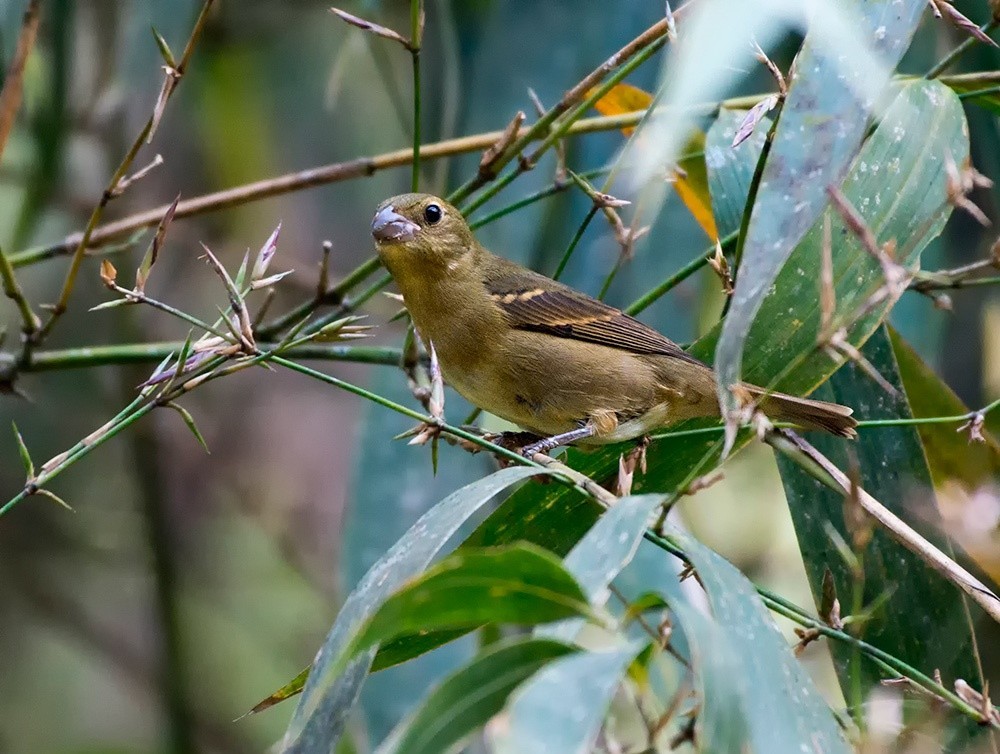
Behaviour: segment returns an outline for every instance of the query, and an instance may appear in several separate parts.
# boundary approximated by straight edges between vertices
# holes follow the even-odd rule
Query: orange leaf
[[[684,153],[698,155],[681,160],[679,164],[680,170],[673,172],[674,186],[678,195],[695,220],[711,240],[718,240],[718,232],[713,215],[703,154],[705,135],[698,129],[689,140]],[[603,115],[610,116],[647,109],[652,104],[653,96],[638,87],[620,82],[594,103],[595,109]],[[636,130],[630,126],[621,129],[624,135],[629,136]]]
[[[594,103],[595,109],[603,115],[608,116],[620,115],[626,113],[644,110],[650,106],[653,98],[650,94],[639,88],[625,83],[619,83],[613,87],[602,97]],[[635,128],[630,126],[621,130],[628,137],[634,132]]]

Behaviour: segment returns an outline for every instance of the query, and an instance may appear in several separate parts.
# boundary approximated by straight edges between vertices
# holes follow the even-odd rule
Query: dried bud
[[[101,260],[100,272],[100,276],[105,286],[111,289],[114,289],[116,285],[116,281],[117,271],[113,264],[107,259]]]

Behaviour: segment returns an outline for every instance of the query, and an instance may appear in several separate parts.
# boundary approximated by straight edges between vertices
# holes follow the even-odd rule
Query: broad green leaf
[[[356,653],[374,645],[417,631],[437,631],[477,627],[486,623],[511,623],[523,625],[535,625],[590,613],[586,595],[556,556],[532,545],[517,544],[505,547],[463,551],[453,554],[404,585],[394,594],[385,600],[360,629],[340,658],[340,665]]]
[[[372,673],[396,666],[423,655],[437,648],[450,643],[463,636],[467,635],[472,629],[459,629],[435,631],[422,631],[412,634],[407,634],[381,644],[373,661],[371,669]]]
[[[609,596],[608,588],[611,583],[635,555],[650,517],[654,510],[665,502],[665,497],[660,495],[625,496],[600,517],[594,525],[574,547],[565,558],[564,565],[584,590],[592,606],[603,605]],[[539,627],[537,635],[569,642],[573,640],[583,624],[583,619],[575,618],[550,626]]]
[[[864,573],[861,611],[878,602],[876,613],[861,626],[848,625],[870,643],[919,669],[939,669],[948,686],[957,678],[982,680],[968,605],[962,592],[878,527],[860,558]],[[927,465],[915,426],[888,426],[861,430],[856,449],[862,487],[946,553],[952,549],[942,531]],[[845,498],[821,484],[790,461],[779,457],[778,463],[816,605],[822,601],[824,571],[831,571],[844,618],[852,611],[853,575],[828,527],[834,527],[843,542],[852,542],[851,530],[845,523]],[[900,394],[891,396],[854,363],[843,367],[821,390],[823,398],[850,403],[864,419],[910,418],[889,339],[883,326],[866,344],[861,353]],[[833,641],[830,646],[848,705],[863,703],[885,673],[866,660],[854,669],[850,647]],[[811,442],[841,468],[848,468],[851,461],[844,443],[817,436]]]
[[[373,649],[353,660],[343,672],[335,675],[329,671],[358,629],[393,591],[426,567],[466,520],[496,495],[516,483],[540,472],[536,469],[513,467],[504,469],[464,487],[446,498],[420,518],[407,532],[368,572],[344,603],[330,632],[314,663],[303,694],[286,732],[282,750],[288,752],[330,751],[342,732],[348,713],[354,704],[375,654]]]
[[[842,188],[880,242],[895,241],[898,261],[909,266],[918,263],[920,252],[940,231],[950,213],[944,157],[950,154],[958,165],[968,158],[968,139],[963,111],[954,94],[940,83],[920,81],[905,86],[865,144]],[[796,394],[808,394],[840,366],[816,346],[821,317],[818,290],[823,228],[821,220],[804,238],[779,275],[771,296],[766,297],[750,334],[743,367],[748,381]],[[597,507],[570,490],[532,488],[516,493],[478,528],[469,541],[480,546],[527,539],[556,552],[567,552],[596,519]],[[715,468],[721,448],[721,433],[667,438],[655,441],[648,451],[648,474],[636,478],[636,492],[670,491]],[[882,286],[883,272],[857,239],[829,209],[831,218],[837,319],[846,320]],[[620,446],[584,453],[569,451],[570,464],[599,481],[611,481],[616,473]],[[848,341],[860,346],[877,327],[887,308],[884,303],[847,330]],[[690,353],[710,362],[718,335],[718,327],[693,345]],[[677,432],[715,424],[712,420],[684,422],[669,429]]]
[[[961,425],[932,423],[918,425],[916,429],[925,450],[931,477],[936,488],[943,489],[950,483],[957,483],[967,491],[971,491],[1000,477],[1000,448],[995,437],[1000,428],[1000,411],[986,415],[984,442],[968,442],[968,435],[957,431]],[[900,376],[913,416],[919,418],[963,415],[970,411],[958,397],[893,328],[889,328],[889,335]]]
[[[995,436],[1000,429],[1000,412],[992,412],[985,417],[984,442],[973,441],[959,423],[931,423],[918,425],[917,430],[926,455],[931,478],[938,496],[938,503],[944,515],[960,521],[976,520],[971,512],[977,495],[1000,479],[1000,449]],[[890,328],[889,332],[893,350],[912,413],[916,417],[959,416],[968,413],[968,409],[948,386],[921,359],[899,334]],[[954,527],[953,535],[960,546],[995,583],[1000,583],[1000,551],[995,533],[987,527],[969,527],[960,525]]]
[[[745,688],[742,678],[740,648],[734,645],[724,627],[690,603],[680,590],[680,585],[675,574],[671,580],[664,582],[664,588],[669,588],[674,592],[669,599],[671,615],[685,638],[685,646],[693,672],[692,684],[699,703],[697,737],[701,750],[715,754],[743,754],[748,728],[742,703]]]
[[[751,326],[762,311],[762,305],[787,260],[828,204],[827,188],[840,185],[846,177],[873,115],[876,99],[906,49],[923,13],[924,0],[856,0],[844,4],[857,10],[858,23],[852,32],[871,44],[884,68],[875,69],[865,60],[846,55],[825,40],[826,31],[818,25],[811,27],[797,56],[750,219],[729,314],[725,320],[716,350],[715,366],[718,371],[720,403],[729,410],[737,408],[729,386],[739,383],[746,370],[744,354],[749,352]]]
[[[946,83],[955,91],[961,95],[963,101],[979,106],[995,114],[1000,114],[1000,92],[997,91],[995,82],[988,84],[980,82],[948,79]],[[977,95],[976,92],[984,92]]]
[[[507,717],[498,728],[494,749],[499,754],[585,754],[590,751],[607,711],[612,696],[628,666],[644,646],[637,644],[619,649],[581,653],[558,659],[550,663],[515,692],[509,705]]]
[[[716,624],[722,628],[723,640],[737,664],[730,668],[731,683],[738,690],[742,711],[751,749],[758,754],[805,751],[823,753],[853,751],[831,711],[812,680],[795,657],[750,582],[729,562],[687,534],[674,531],[673,537],[687,553],[705,591]]]
[[[447,678],[422,701],[419,707],[378,750],[376,754],[443,754],[451,750],[468,735],[485,724],[504,707],[512,691],[548,663],[573,651],[571,647],[549,639],[522,638],[495,645]]]
[[[482,456],[471,458],[458,449],[442,448],[443,461],[435,474],[427,449],[387,440],[412,427],[412,420],[371,404],[359,424],[358,454],[354,457],[339,552],[338,574],[346,592],[363,577],[372,564],[400,538],[413,521],[451,492],[493,471],[491,460]],[[457,638],[453,632],[446,640],[429,645],[424,637],[413,637],[413,644],[405,638],[380,648],[371,670],[392,669],[367,678],[352,717],[368,739],[377,742],[385,738],[408,713],[429,687],[469,660],[475,651],[472,642],[454,642],[445,650],[431,653],[416,662],[401,663]],[[394,369],[376,372],[370,387],[376,393],[406,405],[413,400],[401,374]],[[466,414],[467,407],[450,395],[445,412],[452,418]]]
[[[759,124],[752,135],[736,147],[732,146],[734,135],[745,117],[745,112],[722,109],[707,133],[705,147],[705,163],[708,170],[708,180],[715,217],[722,237],[739,230],[754,171],[764,147],[767,133],[771,126],[771,120],[765,117]]]

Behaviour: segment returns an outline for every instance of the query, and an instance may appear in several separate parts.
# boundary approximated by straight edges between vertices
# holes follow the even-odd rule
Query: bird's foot
[[[524,447],[520,451],[522,455],[529,459],[538,453],[545,453],[557,447],[564,445],[569,445],[580,440],[592,437],[595,433],[594,425],[589,422],[573,430],[538,440],[538,441]]]
[[[484,435],[484,438],[490,442],[514,453],[523,454],[523,449],[537,442],[541,439],[539,435],[530,432],[520,431],[510,431],[499,433],[489,433]],[[498,456],[497,459],[502,469],[515,463],[507,458]]]

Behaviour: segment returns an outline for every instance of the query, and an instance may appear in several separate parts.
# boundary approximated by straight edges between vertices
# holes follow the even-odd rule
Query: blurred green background
[[[291,373],[253,370],[210,384],[187,399],[212,452],[206,456],[174,413],[157,413],[66,472],[53,486],[76,513],[33,497],[0,522],[0,752],[263,751],[281,736],[292,706],[232,721],[308,664],[334,617],[340,596],[422,511],[453,489],[491,470],[490,460],[444,446],[438,476],[433,476],[428,451],[391,441],[410,421]],[[409,57],[399,48],[343,24],[313,0],[220,0],[151,147],[136,165],[160,152],[166,162],[110,207],[107,218],[290,171],[397,149],[410,143]],[[201,4],[190,0],[47,0],[37,47],[28,64],[23,109],[0,165],[0,243],[10,252],[52,241],[81,228],[115,166],[153,107],[163,77],[151,25],[179,52]],[[429,0],[424,48],[424,142],[502,128],[519,108],[532,113],[528,86],[547,104],[663,13],[660,1]],[[181,308],[213,317],[220,284],[197,257],[204,241],[232,268],[282,221],[276,268],[297,270],[280,288],[279,307],[312,296],[322,241],[332,241],[331,276],[342,275],[370,256],[369,218],[377,202],[408,187],[409,170],[402,169],[176,221],[148,290]],[[755,579],[803,605],[811,601],[771,453],[754,447],[727,468],[725,480],[684,503],[685,518],[695,533]],[[992,287],[956,291],[952,313],[935,310],[928,299],[910,293],[895,310],[893,322],[971,407],[1000,396],[1000,300]],[[117,412],[152,369],[152,365],[29,374],[18,384],[31,400],[0,395],[0,428],[15,420],[37,462],[64,450]],[[141,307],[86,313],[105,297],[93,260],[87,262],[71,308],[48,347],[182,339],[187,329],[167,317]],[[550,272],[589,206],[586,197],[570,191],[492,224],[480,236],[490,248]],[[625,304],[706,247],[705,236],[674,196],[607,296],[612,303]],[[371,679],[353,733],[359,748],[382,737],[431,681],[470,651],[460,643]],[[702,272],[644,313],[644,319],[680,342],[690,341],[719,316],[718,280]],[[927,255],[926,269],[981,259],[995,237],[958,212]],[[594,294],[619,250],[606,224],[594,222],[566,273],[565,280]],[[968,107],[974,164],[994,181],[1000,179],[1000,135],[996,115]],[[925,21],[901,69],[922,72],[959,39],[953,29]],[[333,363],[323,369],[412,404],[401,371]],[[569,163],[582,169],[603,165],[623,142],[613,131],[578,138],[568,143]],[[54,260],[18,271],[31,302],[52,301],[62,282],[66,261]],[[474,172],[478,154],[424,165],[423,187],[442,193]],[[409,2],[368,0],[344,8],[399,30],[408,27]],[[22,487],[23,475],[12,433],[0,433],[0,488],[4,501]],[[366,307],[376,343],[399,344],[402,330],[386,323],[398,304],[379,296]],[[5,68],[14,48],[25,0],[0,0],[0,46]],[[490,206],[495,207],[551,182],[551,156]],[[814,644],[804,656],[832,694],[836,688],[825,647]],[[1000,67],[998,52],[979,46],[962,64],[968,71]],[[762,71],[749,71],[738,94],[768,90],[772,84]],[[998,218],[996,190],[981,190],[972,197],[990,217]],[[659,71],[653,63],[629,81],[652,91]],[[447,416],[459,421],[468,409],[452,393]],[[16,335],[15,308],[2,299],[2,319]],[[985,3],[957,3],[976,21],[986,13]],[[796,45],[790,38],[775,57],[786,68]]]

